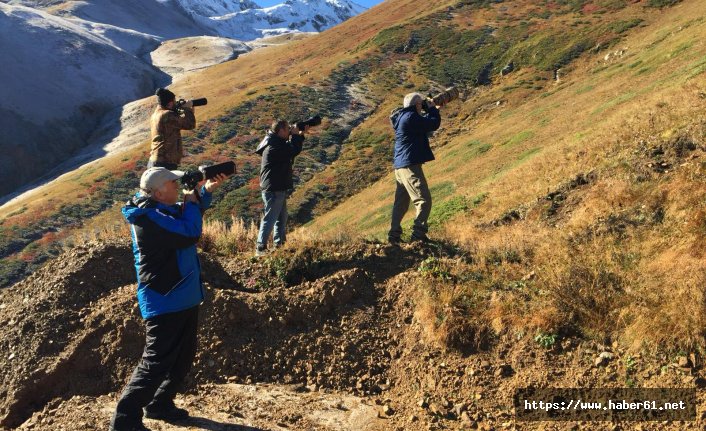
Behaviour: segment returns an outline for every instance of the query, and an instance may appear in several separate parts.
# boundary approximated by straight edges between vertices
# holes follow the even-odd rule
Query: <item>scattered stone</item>
[[[464,403],[458,403],[453,406],[453,413],[454,413],[456,417],[461,417],[463,413],[465,413],[467,409],[467,405]]]
[[[417,403],[419,407],[423,408],[424,409],[428,408],[429,406],[428,398],[424,397],[426,398],[423,398]]]
[[[677,360],[677,365],[681,368],[691,368],[691,363],[689,359],[685,356],[679,356]]]
[[[514,64],[515,63],[511,62],[502,68],[501,73],[502,76],[505,76],[509,74],[513,71],[514,71]]]
[[[434,415],[439,416],[445,417],[447,415],[447,411],[442,407],[435,403],[431,403],[429,406],[429,412]]]
[[[394,415],[395,411],[389,404],[385,404],[382,409],[382,413],[386,416],[389,416],[387,417]]]
[[[604,351],[599,356],[594,359],[594,365],[597,367],[603,366],[607,365],[613,358],[614,356],[611,352]]]
[[[496,376],[494,377],[508,377],[512,375],[513,374],[513,370],[511,366],[507,364],[501,364],[495,371],[494,375]]]

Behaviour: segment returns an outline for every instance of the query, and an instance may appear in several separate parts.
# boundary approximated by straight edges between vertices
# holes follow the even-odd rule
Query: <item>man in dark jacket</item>
[[[120,399],[111,423],[111,431],[145,430],[142,421],[144,407],[146,418],[176,420],[188,417],[188,412],[175,406],[174,399],[181,383],[190,369],[197,349],[198,308],[204,297],[196,246],[202,227],[202,214],[210,205],[212,197],[211,193],[226,177],[222,175],[204,185],[198,198],[195,191],[185,192],[183,203],[177,203],[179,196],[178,179],[185,174],[180,171],[170,171],[162,167],[146,169],[141,178],[140,185],[141,191],[122,208],[123,215],[130,224],[138,283],[137,294],[140,310],[146,326],[146,343],[142,357]]]
[[[184,154],[181,135],[181,130],[191,130],[195,128],[196,122],[193,107],[193,102],[189,100],[183,104],[180,110],[175,109],[176,103],[174,93],[164,88],[159,88],[156,92],[158,105],[151,117],[151,146],[148,167],[164,167],[172,170],[177,168]]]
[[[260,184],[264,206],[264,214],[260,226],[257,242],[256,255],[260,256],[266,252],[267,244],[270,234],[274,228],[273,240],[276,246],[283,246],[286,240],[286,224],[288,215],[286,204],[287,192],[293,188],[293,160],[302,150],[304,134],[308,130],[308,126],[303,130],[298,130],[296,125],[290,129],[288,122],[284,120],[277,120],[272,125],[266,136],[256,149],[256,153],[262,156],[260,176]]]
[[[428,227],[427,222],[431,209],[432,199],[422,167],[425,162],[435,160],[429,144],[428,134],[440,128],[441,120],[439,110],[431,100],[426,100],[418,93],[412,93],[405,96],[402,109],[394,113],[390,119],[395,132],[394,159],[394,164],[396,183],[395,201],[393,206],[391,226],[388,236],[388,241],[393,244],[398,244],[401,239],[402,231],[401,222],[408,209],[411,200],[416,209],[416,216],[413,227],[412,241],[428,241],[427,235]]]

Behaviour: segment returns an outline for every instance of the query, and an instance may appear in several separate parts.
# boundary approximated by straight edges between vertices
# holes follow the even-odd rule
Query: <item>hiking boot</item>
[[[151,419],[161,420],[168,421],[177,421],[184,420],[189,418],[189,414],[187,410],[175,406],[171,406],[166,408],[155,410],[145,409],[145,417]]]
[[[388,237],[388,244],[395,246],[399,246],[401,243],[401,239],[398,237]]]
[[[266,247],[263,247],[259,246],[256,248],[255,257],[262,257],[267,255],[268,251]]]
[[[410,241],[413,242],[417,242],[426,244],[431,242],[431,240],[424,234],[419,235],[414,233],[411,237]]]

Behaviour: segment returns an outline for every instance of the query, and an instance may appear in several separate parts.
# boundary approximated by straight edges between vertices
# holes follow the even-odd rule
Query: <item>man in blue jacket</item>
[[[418,93],[411,93],[405,96],[402,109],[394,113],[390,118],[393,127],[395,131],[394,164],[396,183],[396,191],[392,214],[391,228],[388,233],[388,241],[392,244],[399,244],[402,233],[401,222],[409,207],[410,201],[414,204],[416,211],[416,216],[411,237],[412,241],[428,241],[427,233],[428,229],[427,221],[431,210],[432,199],[422,167],[425,162],[434,160],[434,156],[430,148],[428,134],[440,128],[441,120],[439,110],[431,100],[426,100]]]
[[[257,242],[256,255],[261,256],[266,252],[270,234],[274,228],[273,240],[276,247],[284,245],[286,238],[286,225],[288,217],[286,202],[287,192],[293,188],[293,166],[294,158],[301,152],[305,138],[304,133],[310,128],[306,126],[304,130],[298,130],[296,125],[290,128],[289,123],[285,120],[277,120],[272,125],[266,136],[259,145],[255,152],[262,156],[260,176],[260,184],[264,206],[264,214],[260,226]]]
[[[198,198],[196,191],[184,192],[184,202],[179,203],[179,186],[177,181],[185,172],[168,170],[162,167],[154,167],[146,170],[141,177],[139,193],[122,208],[123,215],[130,224],[138,283],[137,294],[140,310],[146,326],[146,343],[142,357],[120,399],[111,423],[111,431],[141,431],[146,429],[142,423],[143,407],[147,418],[176,420],[188,418],[188,412],[175,406],[174,399],[181,383],[190,369],[197,349],[198,310],[204,298],[196,246],[202,230],[202,214],[210,205],[212,197],[211,193],[226,177],[222,175],[205,183]]]

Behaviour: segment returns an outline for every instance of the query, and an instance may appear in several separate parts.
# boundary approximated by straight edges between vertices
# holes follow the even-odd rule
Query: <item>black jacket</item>
[[[293,172],[292,168],[294,159],[302,150],[303,143],[304,139],[304,135],[292,135],[289,141],[286,141],[270,131],[257,148],[255,152],[262,156],[260,176],[260,186],[263,191],[286,191],[293,188]]]

